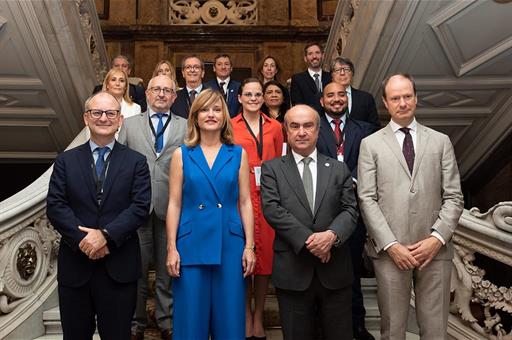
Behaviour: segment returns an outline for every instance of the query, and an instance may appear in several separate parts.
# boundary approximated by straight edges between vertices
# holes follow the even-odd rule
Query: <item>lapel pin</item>
[[[327,167],[329,167],[331,165],[328,163],[323,164]]]

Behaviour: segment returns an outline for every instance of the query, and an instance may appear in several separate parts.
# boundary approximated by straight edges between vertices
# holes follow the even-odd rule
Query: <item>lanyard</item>
[[[263,147],[263,132],[262,128],[263,120],[261,113],[260,112],[259,121],[259,142],[258,140],[251,128],[249,124],[242,113],[242,117],[250,134],[253,138],[255,141],[257,146],[257,150],[260,161],[263,161],[262,157]]]
[[[166,122],[163,127],[161,131],[157,134],[153,125],[152,119],[151,119],[150,115],[148,115],[149,121],[149,125],[152,133],[155,138],[155,144],[154,146],[156,151],[157,144],[157,141],[160,136],[164,136],[163,135],[169,124],[171,120],[171,118],[170,113],[169,116],[167,118]]]
[[[93,174],[96,186],[96,197],[99,205],[101,202],[103,191],[104,181],[105,183],[106,172],[110,162],[110,159],[113,151],[112,149],[104,162],[104,165],[101,173],[99,179],[96,172],[95,162],[93,157],[93,162],[92,166]],[[100,157],[100,155],[97,156]]]

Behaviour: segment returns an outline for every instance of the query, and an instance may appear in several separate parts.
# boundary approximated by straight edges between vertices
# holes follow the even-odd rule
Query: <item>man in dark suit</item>
[[[369,93],[352,87],[352,79],[355,72],[355,68],[353,63],[350,59],[341,57],[336,57],[331,64],[331,69],[332,81],[341,84],[346,88],[348,99],[348,115],[353,119],[367,122],[373,125],[375,131],[381,127],[374,97]]]
[[[351,172],[355,188],[357,181],[357,165],[361,140],[373,132],[373,127],[368,123],[355,120],[347,116],[347,95],[343,85],[333,82],[325,86],[321,100],[324,111],[320,120],[320,131],[317,146],[319,152],[329,156],[345,163]],[[366,239],[366,228],[361,218],[359,218],[357,226],[349,241],[354,274],[354,279],[352,289],[352,321],[353,335],[356,340],[373,340],[374,338],[367,330],[365,326],[365,318],[366,312],[364,307],[360,281],[361,277],[362,261],[362,256]]]
[[[143,112],[147,109],[147,105],[145,95],[145,91],[144,87],[140,84],[136,85],[129,83],[129,95],[132,101],[140,105],[142,112]],[[124,71],[129,77],[131,72],[130,62],[127,56],[122,55],[118,55],[112,59],[111,68],[118,69]],[[94,87],[93,94],[98,92],[102,90],[103,84],[101,84]]]
[[[202,81],[205,73],[203,61],[198,57],[194,55],[187,56],[182,59],[182,75],[186,82],[185,87],[176,92],[176,98],[171,108],[172,113],[184,118],[188,118],[190,107],[192,103],[200,92],[204,89],[208,88]]]
[[[241,84],[238,81],[231,79],[231,74],[233,69],[233,65],[230,56],[226,54],[220,54],[215,57],[214,62],[213,70],[217,78],[211,80],[205,84],[206,86],[222,93],[227,104],[230,116],[233,117],[237,115],[240,111],[240,104],[238,100],[238,92]]]
[[[327,340],[335,340],[352,339],[351,311],[351,285],[353,280],[349,246],[345,243],[355,228],[358,214],[350,172],[345,164],[317,152],[316,146],[319,130],[319,114],[307,105],[298,105],[289,110],[285,116],[285,126],[287,133],[287,138],[291,151],[288,155],[263,163],[261,179],[261,192],[263,212],[268,222],[275,230],[272,282],[276,288],[284,339],[303,340],[313,339],[315,331],[314,322],[316,311],[320,312],[324,335]]]
[[[49,185],[47,200],[47,214],[52,224],[62,236],[58,258],[58,286],[61,321],[65,339],[91,340],[97,324],[101,339],[129,339],[131,322],[136,302],[137,279],[140,275],[140,250],[136,229],[145,222],[149,212],[151,195],[149,170],[144,156],[116,142],[114,137],[123,120],[117,100],[109,93],[99,92],[86,101],[84,119],[90,131],[90,140],[84,144],[63,153],[57,157]]]
[[[331,74],[322,70],[323,56],[324,56],[322,48],[318,43],[308,43],[304,49],[304,61],[308,64],[308,69],[304,72],[293,75],[291,81],[291,99],[292,105],[302,104],[306,104],[314,108],[318,112],[322,112],[322,108],[320,104],[320,99],[323,88],[326,85],[331,82]]]

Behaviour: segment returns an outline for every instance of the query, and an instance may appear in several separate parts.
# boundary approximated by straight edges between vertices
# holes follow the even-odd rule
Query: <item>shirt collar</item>
[[[194,88],[191,88],[187,85],[186,87],[188,95],[189,93],[190,95],[190,91],[195,90],[197,95],[198,94],[202,91],[203,86],[202,82],[198,87]]]
[[[351,91],[352,89],[350,84],[349,86],[347,86],[345,90],[347,94],[351,94]]]
[[[230,77],[225,78],[227,79],[221,80],[221,79],[217,77],[216,80],[217,78],[217,83],[220,85],[221,82],[224,82],[226,86],[228,83],[229,85],[230,79]]]
[[[153,111],[151,107],[149,105],[148,108],[148,112],[150,117],[155,117],[157,113],[157,112]],[[162,112],[158,112],[158,113],[162,113],[164,116],[169,115],[170,115],[170,110],[169,110]]]
[[[308,68],[308,72],[313,79],[314,79],[314,74],[319,74],[319,78],[321,81],[322,77],[322,70],[321,70],[317,72],[314,71]]]
[[[329,124],[332,124],[333,120],[335,119],[333,118],[326,113],[325,115],[327,120],[328,120]],[[343,123],[343,127],[346,123],[346,113],[344,113],[340,118]]]
[[[100,146],[98,145],[90,139],[89,141],[89,145],[91,149],[91,152],[93,152],[97,149],[95,148],[100,148]],[[106,145],[106,147],[108,147],[110,151],[113,149],[115,142],[115,137],[111,142]]]
[[[401,126],[392,120],[390,120],[390,127],[391,127],[393,132],[395,133],[403,126]],[[417,127],[417,123],[414,117],[413,120],[407,127],[406,125],[406,127],[413,131],[416,131]]]
[[[305,157],[299,154],[292,150],[292,154],[297,165],[298,164],[299,164]],[[315,148],[314,150],[308,157],[312,158],[313,163],[317,163],[317,149]]]

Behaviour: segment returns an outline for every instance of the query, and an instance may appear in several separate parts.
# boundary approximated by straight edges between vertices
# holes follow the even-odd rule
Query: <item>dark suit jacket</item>
[[[188,118],[189,113],[191,104],[187,89],[188,88],[184,87],[176,92],[177,96],[172,106],[171,107],[171,111],[175,114],[186,119]],[[207,88],[206,84],[203,84],[201,91],[205,90]],[[197,93],[196,96],[198,95]]]
[[[350,172],[346,165],[338,161],[318,153],[315,211],[311,212],[300,175],[292,154],[262,163],[261,196],[264,217],[275,230],[272,282],[278,288],[299,291],[303,291],[308,288],[315,272],[324,287],[330,289],[338,289],[351,285],[353,278],[349,246],[346,242],[355,228],[358,215]],[[320,232],[328,229],[335,231],[342,242],[340,246],[331,248],[331,260],[327,263],[322,263],[305,248],[305,241],[314,232]]]
[[[350,113],[350,117],[355,120],[367,122],[373,125],[373,132],[374,132],[381,128],[381,124],[379,120],[378,114],[374,97],[370,93],[360,90],[351,87],[352,104]]]
[[[310,106],[319,112],[323,112],[323,108],[321,107],[320,102],[321,93],[318,92],[313,78],[312,78],[307,70],[305,72],[299,73],[292,76],[291,83],[291,100],[292,106],[299,104],[305,104]],[[331,76],[329,72],[322,71],[322,88],[324,88],[327,84],[331,82]]]
[[[147,105],[144,86],[138,85],[134,85],[130,83],[129,86],[129,95],[132,101],[138,104],[141,108],[141,112],[145,112],[147,109]],[[98,92],[102,90],[102,84],[95,86],[94,91],[93,89],[93,94]]]
[[[134,282],[139,278],[141,271],[139,241],[135,230],[145,222],[149,212],[151,195],[149,170],[144,156],[116,142],[112,152],[105,182],[102,202],[99,206],[96,197],[96,187],[93,175],[93,157],[88,142],[57,156],[49,184],[47,200],[47,215],[52,224],[62,236],[58,258],[58,280],[61,285],[72,287],[80,287],[89,280],[98,265],[104,265],[107,272],[113,280],[121,283]],[[106,228],[113,242],[108,244],[110,254],[99,260],[90,260],[79,248],[79,243],[86,234],[78,229],[79,225],[91,228]]]
[[[344,128],[344,162],[348,167],[352,174],[352,177],[357,179],[357,165],[361,140],[373,132],[374,127],[368,123],[354,120],[351,117],[346,119],[346,124]],[[319,136],[317,142],[317,150],[321,153],[337,160],[337,152],[335,134],[326,117],[325,114],[321,114]]]
[[[227,96],[227,104],[229,112],[231,118],[235,117],[240,111],[240,104],[238,100],[238,94],[241,83],[235,80],[231,79],[227,87],[228,91]],[[211,88],[217,91],[220,91],[220,87],[218,83],[216,78],[209,81],[204,84],[209,88]]]

